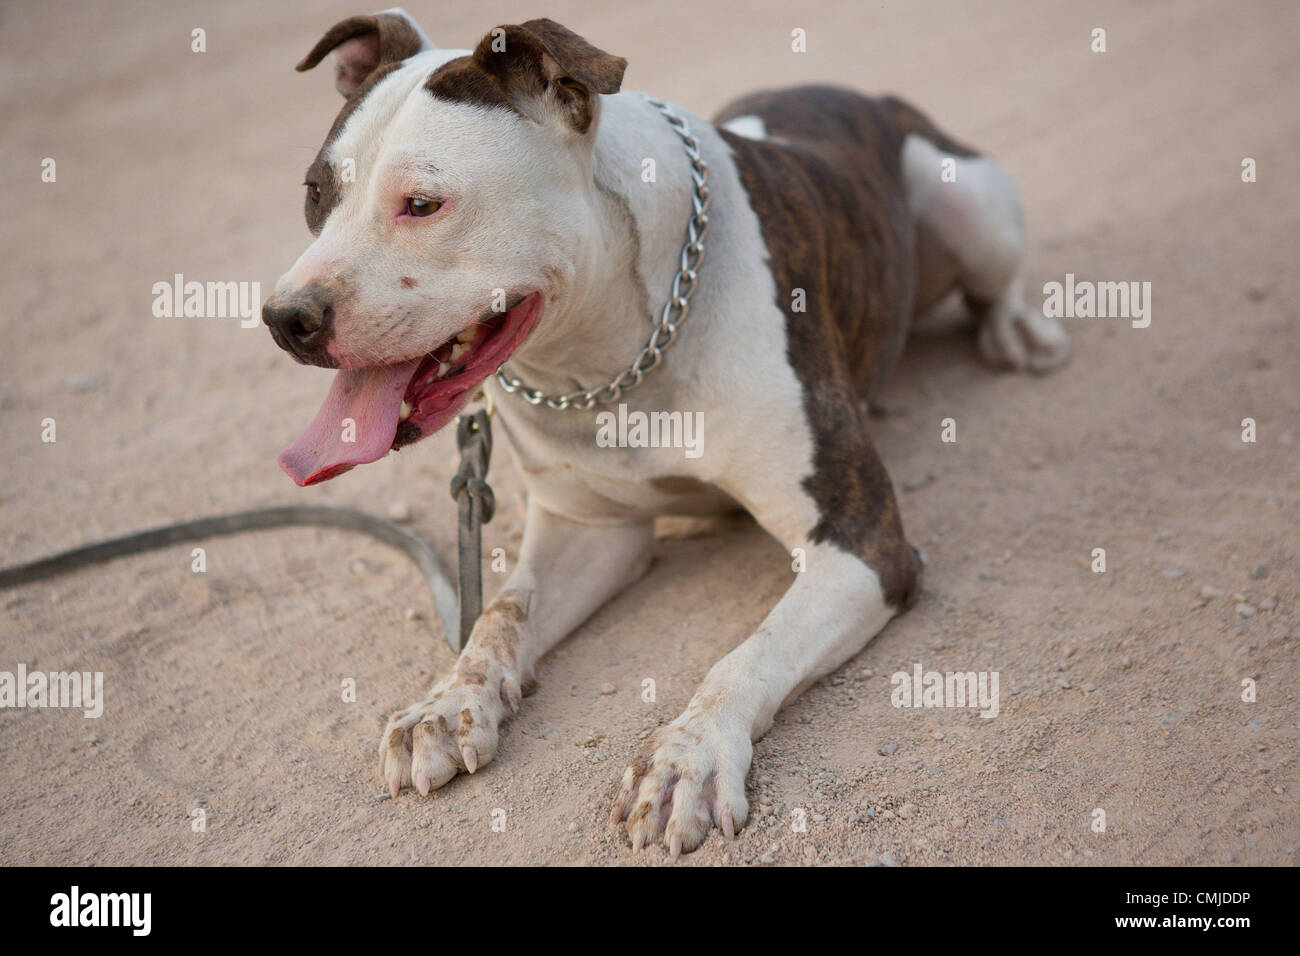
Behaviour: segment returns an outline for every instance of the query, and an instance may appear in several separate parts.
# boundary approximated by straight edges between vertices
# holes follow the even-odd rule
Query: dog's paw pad
[[[748,810],[743,784],[752,756],[752,746],[745,730],[726,728],[708,716],[684,717],[652,734],[637,758],[626,770],[610,816],[614,825],[626,820],[626,831],[634,852],[661,841],[672,857],[699,847],[713,825],[718,827],[729,840],[746,822]]]
[[[474,773],[494,758],[499,740],[499,726],[508,714],[517,708],[519,693],[518,681],[497,675],[489,679],[477,674],[469,678],[453,676],[437,684],[426,699],[391,716],[379,744],[380,772],[394,798],[404,787],[412,786],[423,795],[446,784],[460,772]]]

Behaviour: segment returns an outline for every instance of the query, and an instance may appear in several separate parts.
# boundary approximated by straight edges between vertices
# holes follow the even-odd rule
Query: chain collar
[[[712,195],[707,186],[708,168],[700,153],[699,144],[684,121],[663,101],[647,96],[648,102],[659,110],[683,143],[685,151],[691,162],[691,175],[693,182],[692,211],[687,223],[687,237],[681,251],[679,268],[673,279],[670,297],[663,308],[660,321],[633,363],[603,386],[556,395],[547,395],[499,369],[495,376],[504,392],[516,394],[533,406],[543,405],[557,411],[569,409],[590,410],[594,405],[614,402],[626,391],[640,384],[645,374],[660,363],[664,352],[674,343],[680,324],[688,313],[690,299],[695,290],[704,253],[704,240],[709,228],[708,209]]]

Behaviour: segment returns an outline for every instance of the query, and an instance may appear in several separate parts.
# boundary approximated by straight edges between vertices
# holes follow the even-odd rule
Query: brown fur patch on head
[[[309,188],[305,203],[305,215],[309,228],[314,235],[319,235],[328,217],[341,198],[341,189],[338,174],[326,159],[326,154],[330,146],[338,136],[349,117],[356,111],[372,89],[401,64],[395,62],[381,67],[370,74],[363,86],[349,98],[336,116],[322,146],[306,174],[305,181],[308,185],[315,184],[320,190],[319,200],[314,202]]]
[[[517,25],[501,25],[484,36],[472,55],[451,61],[433,73],[425,85],[437,97],[511,110],[529,117],[532,113],[526,103],[545,100],[557,108],[566,122],[581,135],[590,129],[595,113],[593,94],[611,94],[619,91],[627,60],[607,54],[560,24],[543,17]]]

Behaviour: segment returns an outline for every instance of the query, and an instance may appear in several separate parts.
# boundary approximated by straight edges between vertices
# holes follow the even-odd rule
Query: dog
[[[492,399],[526,486],[526,524],[518,564],[480,618],[453,669],[418,702],[392,715],[379,744],[380,772],[394,797],[409,785],[423,795],[494,759],[503,722],[519,710],[540,657],[648,570],[655,517],[745,510],[805,566],[756,631],[711,668],[681,716],[652,733],[624,774],[611,811],[635,851],[660,842],[673,857],[698,847],[714,826],[730,839],[747,820],[746,779],[753,747],[784,704],[853,656],[918,597],[922,562],[905,537],[891,481],[870,439],[864,407],[914,331],[948,299],[964,298],[983,354],[998,367],[1045,372],[1067,360],[1069,342],[1060,323],[1026,307],[1019,289],[1024,245],[1019,192],[1002,166],[946,135],[903,101],[818,86],[747,95],[709,122],[673,106],[701,153],[698,171],[677,130],[653,99],[620,89],[626,63],[547,18],[497,27],[471,51],[438,49],[403,10],[347,18],[329,29],[296,69],[309,70],[332,53],[344,105],[306,176],[305,216],[315,240],[277,284],[262,313],[276,342],[300,362],[338,369],[331,390],[307,431],[280,455],[280,465],[300,486],[326,480],[436,432],[483,388]],[[704,453],[594,441],[599,403],[557,409],[519,395],[590,393],[632,365],[656,326],[676,280],[694,288],[674,346],[619,399],[634,411],[702,412],[709,438]],[[683,267],[683,235],[702,198],[705,257],[696,269]]]

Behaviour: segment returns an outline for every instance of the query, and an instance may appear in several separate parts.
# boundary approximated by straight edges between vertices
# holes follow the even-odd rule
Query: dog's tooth
[[[452,349],[450,358],[451,362],[456,362],[462,357],[470,351],[469,346],[458,342]]]
[[[441,378],[450,370],[450,362],[442,362],[439,367],[436,377]]]
[[[458,342],[467,344],[472,343],[476,335],[475,329],[471,328],[459,333],[457,337]]]
[[[400,407],[399,416],[399,420],[405,421],[404,420],[408,419],[412,411],[412,407],[408,401],[404,400],[403,401]]]

